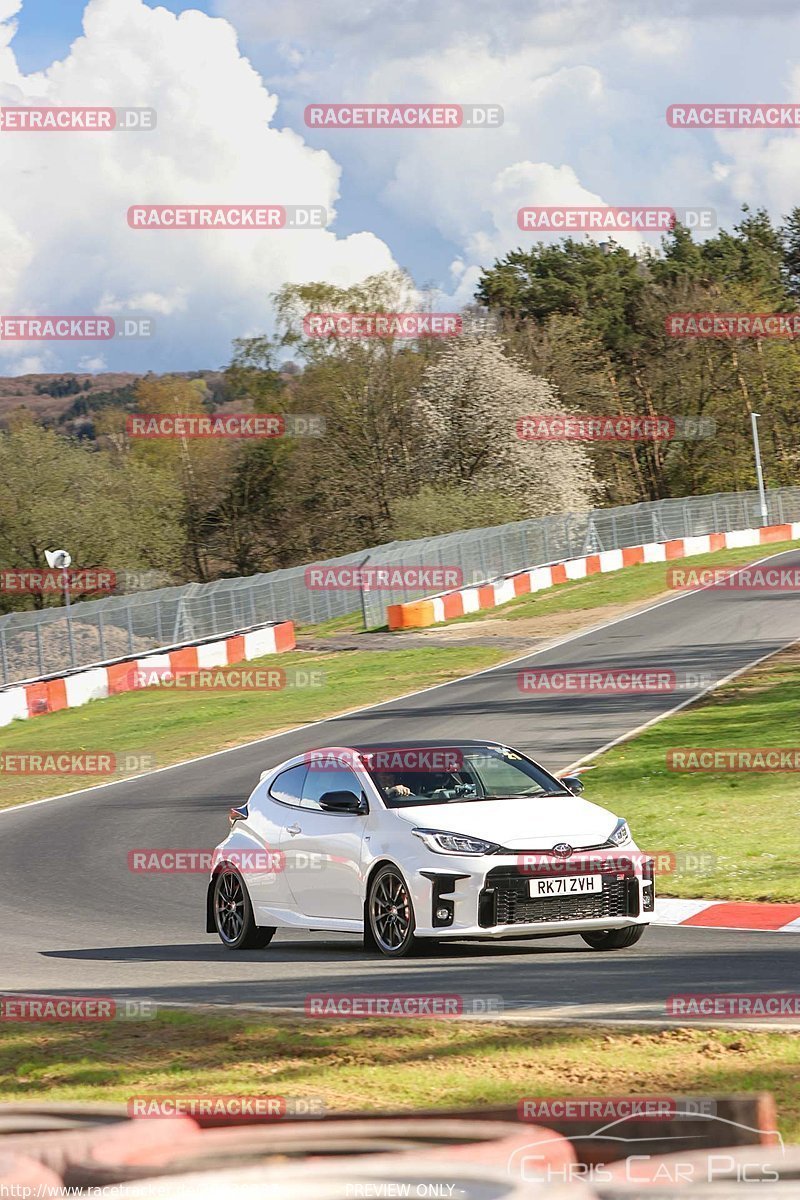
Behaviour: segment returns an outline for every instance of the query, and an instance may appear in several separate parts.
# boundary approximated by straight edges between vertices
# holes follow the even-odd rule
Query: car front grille
[[[486,928],[499,925],[528,924],[564,921],[577,921],[612,917],[639,916],[638,884],[635,876],[618,877],[617,873],[603,874],[603,892],[540,898],[532,898],[529,893],[530,874],[509,873],[507,869],[489,873],[479,900],[479,924]]]

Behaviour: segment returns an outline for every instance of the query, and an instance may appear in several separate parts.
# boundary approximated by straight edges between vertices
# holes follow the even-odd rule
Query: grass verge
[[[800,774],[796,772],[688,772],[669,769],[667,753],[678,748],[789,748],[796,746],[797,715],[800,710],[800,647],[795,646],[770,659],[709,695],[706,699],[669,718],[597,759],[598,770],[586,776],[587,798],[621,813],[632,825],[638,844],[650,851],[670,851],[677,856],[677,870],[659,879],[658,890],[663,895],[743,900],[800,901],[800,854],[797,847],[800,822]]]
[[[469,674],[509,657],[509,651],[483,647],[445,647],[432,654],[428,647],[388,651],[290,652],[239,665],[227,671],[262,667],[286,671],[289,685],[274,691],[195,691],[156,687],[91,702],[82,707],[14,723],[2,729],[2,751],[20,754],[60,751],[98,751],[114,754],[119,762],[127,756],[146,756],[145,764],[131,767],[134,772],[148,766],[162,766],[224,748]],[[103,781],[124,777],[125,771],[112,775],[16,774],[0,770],[0,809],[45,796],[77,790]]]
[[[800,1068],[800,1036],[795,1033],[684,1029],[618,1031],[591,1027],[544,1027],[440,1021],[289,1022],[254,1016],[163,1012],[151,1021],[113,1022],[106,1025],[8,1026],[0,1027],[0,1101],[47,1100],[124,1101],[140,1095],[241,1094],[322,1099],[327,1111],[495,1104],[516,1105],[520,1099],[540,1097],[700,1094],[769,1090],[776,1096],[781,1131],[788,1140],[800,1140],[800,1093],[795,1085]]]

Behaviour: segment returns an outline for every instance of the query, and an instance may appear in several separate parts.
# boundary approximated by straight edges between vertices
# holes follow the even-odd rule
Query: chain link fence
[[[172,587],[72,604],[69,630],[64,607],[0,616],[0,685],[38,678],[179,643],[223,635],[271,620],[293,620],[300,624],[311,624],[360,611],[367,629],[386,625],[386,605],[420,597],[426,589],[314,589],[307,586],[305,565],[248,577]],[[649,542],[758,526],[762,523],[757,491],[662,500],[621,507],[553,515],[505,525],[404,542],[393,542],[312,565],[412,568],[449,567],[459,569],[465,585],[569,557]],[[770,525],[800,520],[800,487],[788,487],[767,492]]]

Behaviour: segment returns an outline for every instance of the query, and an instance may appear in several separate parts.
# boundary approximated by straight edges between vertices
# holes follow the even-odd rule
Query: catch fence
[[[306,565],[252,576],[170,587],[71,604],[68,628],[66,607],[11,613],[0,617],[0,686],[62,672],[179,643],[224,635],[267,621],[289,619],[304,626],[359,611],[368,629],[386,624],[386,605],[414,599],[426,593],[424,588],[406,586],[385,590],[365,588],[314,589],[307,585]],[[572,556],[652,542],[762,525],[757,491],[660,500],[621,507],[552,515],[504,525],[382,545],[312,565],[330,567],[457,568],[465,585]],[[800,521],[800,487],[787,487],[767,492],[768,524]]]

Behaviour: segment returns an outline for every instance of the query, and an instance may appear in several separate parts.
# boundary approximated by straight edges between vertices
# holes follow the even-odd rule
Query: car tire
[[[378,945],[375,939],[370,922],[369,911],[369,897],[364,901],[363,918],[364,931],[363,934],[363,947],[366,952],[376,952],[378,949]]]
[[[639,941],[648,925],[636,925],[620,929],[600,931],[580,934],[584,941],[594,950],[617,950],[629,948]]]
[[[421,944],[415,934],[415,919],[413,905],[408,887],[399,869],[388,863],[378,870],[371,881],[367,899],[366,912],[369,937],[365,933],[365,946],[373,946],[384,956],[394,958],[406,957],[415,953]]]
[[[224,865],[215,878],[212,905],[214,923],[217,933],[225,948],[231,951],[261,949],[267,946],[276,932],[275,927],[260,927],[256,924],[250,899],[240,874],[232,867]]]

